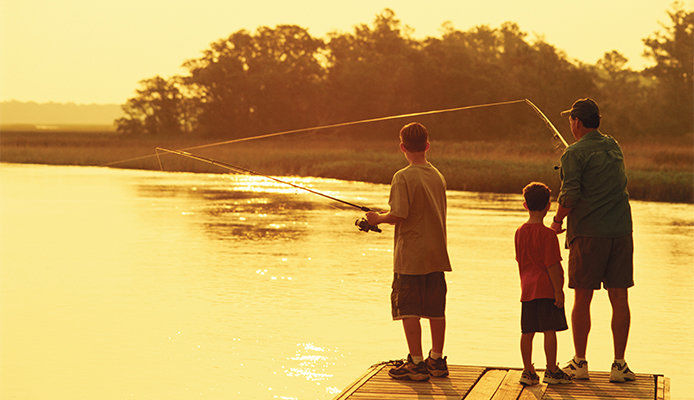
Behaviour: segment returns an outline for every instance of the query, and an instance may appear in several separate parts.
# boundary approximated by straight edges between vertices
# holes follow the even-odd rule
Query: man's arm
[[[377,225],[382,223],[395,224],[405,219],[391,214],[390,212],[384,213],[379,213],[372,211],[366,213],[366,218],[370,225]]]
[[[550,227],[553,230],[558,234],[565,231],[562,227],[563,220],[571,211],[575,204],[579,201],[581,194],[581,168],[576,154],[566,151],[561,158],[561,187],[557,199],[558,208]]]
[[[550,265],[547,269],[554,291],[555,305],[559,308],[564,308],[564,294],[563,290],[564,280],[564,272],[560,262]]]
[[[563,229],[562,226],[564,218],[571,212],[571,208],[565,207],[559,203],[557,203],[558,205],[557,211],[553,219],[552,223],[550,227],[553,230],[558,234],[563,232],[567,229]]]

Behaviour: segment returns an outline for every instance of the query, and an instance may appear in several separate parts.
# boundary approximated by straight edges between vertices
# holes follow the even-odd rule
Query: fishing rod
[[[545,123],[553,132],[553,138],[560,141],[565,150],[569,146],[566,141],[556,128],[540,109],[528,99],[523,99],[540,117]]]
[[[160,147],[156,147],[155,152],[160,168],[163,172],[163,166],[159,154],[160,151],[178,155],[204,162],[238,173],[246,173],[262,177],[306,191],[329,199],[338,202],[351,206],[365,212],[374,211],[370,208],[343,200],[309,188],[291,183],[274,177],[257,172],[252,170],[209,158],[194,154],[185,151],[168,149]],[[378,232],[382,232],[381,229],[374,225],[369,225],[367,219],[363,218],[355,221],[355,225],[362,231],[367,232],[371,231]]]
[[[482,108],[509,105],[520,103],[527,103],[533,110],[545,123],[552,130],[554,138],[560,140],[564,147],[568,147],[568,145],[556,128],[540,109],[536,106],[528,99],[515,100],[473,105],[451,108],[403,114],[374,118],[318,126],[274,132],[255,136],[234,139],[182,148],[177,150],[183,151],[199,149],[241,142],[256,140],[279,136],[322,130],[356,125],[390,120],[445,113]],[[111,162],[101,165],[104,166],[110,166],[132,161],[153,157],[155,155],[150,154]]]

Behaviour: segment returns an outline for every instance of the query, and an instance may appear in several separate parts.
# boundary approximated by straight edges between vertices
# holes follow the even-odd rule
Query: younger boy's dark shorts
[[[570,249],[568,268],[568,288],[595,289],[600,289],[602,284],[607,288],[628,288],[634,285],[633,274],[633,239],[631,234],[622,237],[612,238],[584,237],[575,237],[569,245]]]
[[[559,308],[554,305],[555,299],[534,299],[534,300],[522,302],[521,321],[521,329],[522,333],[553,331],[562,331],[568,329],[564,308]]]
[[[447,287],[445,280],[444,272],[435,272],[423,275],[408,275],[395,273],[392,285],[391,302],[393,320],[398,320],[410,317],[418,317],[432,319],[440,319],[445,318],[445,308]]]

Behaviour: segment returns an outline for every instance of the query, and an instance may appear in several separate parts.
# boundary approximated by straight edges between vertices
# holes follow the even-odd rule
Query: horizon
[[[517,23],[530,42],[542,40],[565,52],[570,60],[594,65],[607,51],[617,50],[629,60],[626,67],[639,71],[653,63],[642,56],[644,48],[641,40],[662,29],[659,23],[668,23],[667,13],[675,2],[668,0],[640,1],[616,0],[604,5],[598,0],[586,0],[580,10],[542,0],[534,0],[520,3],[509,0],[499,0],[483,4],[466,5],[451,1],[435,0],[422,7],[420,2],[358,1],[349,5],[334,5],[308,0],[288,5],[275,1],[243,5],[207,0],[193,8],[186,4],[170,4],[160,0],[150,0],[143,6],[135,0],[127,0],[118,4],[98,5],[82,0],[69,0],[60,4],[41,5],[37,0],[29,0],[21,3],[1,4],[3,29],[0,40],[3,56],[0,62],[0,102],[72,103],[85,105],[122,104],[134,94],[139,81],[157,75],[168,77],[186,72],[179,66],[186,60],[199,57],[209,44],[241,29],[253,32],[260,26],[297,25],[307,28],[312,36],[325,39],[330,32],[353,32],[355,26],[372,23],[375,16],[386,8],[392,9],[403,25],[411,27],[413,38],[440,37],[442,24],[449,21],[456,30],[466,31],[480,25],[496,28],[506,21]],[[693,0],[683,1],[684,8],[691,8]],[[599,29],[584,29],[588,24]]]

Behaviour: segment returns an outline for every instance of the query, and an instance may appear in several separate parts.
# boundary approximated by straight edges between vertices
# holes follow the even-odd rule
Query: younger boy
[[[416,122],[405,125],[400,131],[400,148],[410,165],[396,172],[392,179],[389,202],[390,211],[386,213],[367,212],[366,217],[370,224],[390,223],[395,225],[394,242],[394,277],[391,296],[392,315],[394,320],[402,320],[409,351],[407,362],[389,370],[391,378],[425,381],[431,376],[444,377],[448,375],[446,358],[442,356],[445,332],[445,299],[447,290],[444,271],[451,271],[446,242],[446,183],[440,172],[427,161],[425,153],[429,149],[428,132],[424,126]],[[429,318],[432,340],[432,348],[427,358],[423,361],[420,318]]]
[[[564,296],[563,289],[564,279],[558,240],[555,231],[543,225],[543,220],[550,207],[550,190],[544,183],[532,182],[523,189],[524,207],[529,213],[529,220],[517,229],[515,236],[515,251],[520,273],[522,310],[521,315],[521,338],[520,345],[524,368],[520,381],[522,385],[534,385],[539,383],[539,378],[532,363],[532,342],[535,332],[543,332],[547,367],[544,376],[543,382],[549,384],[570,383],[573,379],[559,368],[556,361],[557,346],[556,331],[568,330],[564,309]]]

